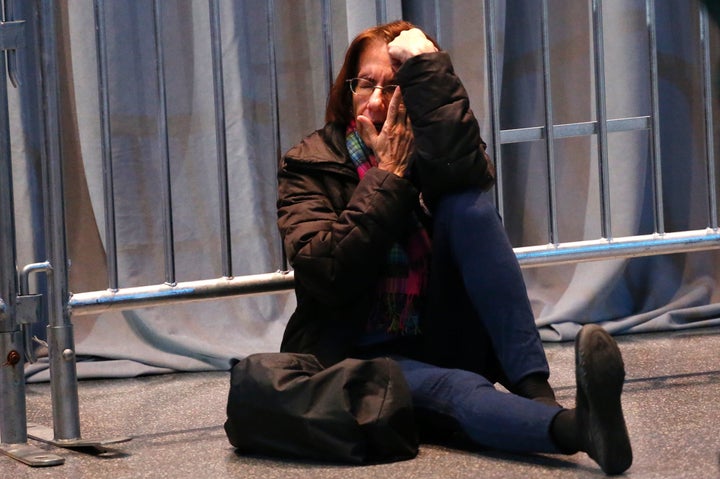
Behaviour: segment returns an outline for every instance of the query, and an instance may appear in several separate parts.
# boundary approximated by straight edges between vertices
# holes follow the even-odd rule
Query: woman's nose
[[[369,105],[373,108],[383,107],[385,102],[385,98],[383,94],[383,90],[380,88],[374,88],[368,100]]]

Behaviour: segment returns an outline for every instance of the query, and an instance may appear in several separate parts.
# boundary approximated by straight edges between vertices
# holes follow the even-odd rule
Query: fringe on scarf
[[[426,289],[430,260],[431,244],[429,235],[414,213],[407,218],[410,223],[407,237],[402,241],[394,244],[391,248],[377,288],[377,300],[368,322],[368,332],[382,331],[395,335],[414,335],[420,333],[419,314]],[[361,179],[370,168],[378,166],[373,152],[361,140],[354,121],[348,127],[346,134],[346,142],[348,151]]]

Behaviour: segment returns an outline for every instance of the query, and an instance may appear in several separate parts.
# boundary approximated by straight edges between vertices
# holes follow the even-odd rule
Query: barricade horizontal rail
[[[294,281],[294,272],[279,271],[274,273],[270,273],[183,282],[172,284],[162,284],[73,294],[69,301],[69,307],[73,315],[92,314],[115,310],[121,310],[161,305],[167,303],[192,302],[234,296],[248,296],[283,292],[293,289]]]
[[[182,282],[173,285],[165,284],[80,293],[71,296],[68,304],[73,315],[94,314],[110,311],[156,306],[168,303],[193,302],[235,296],[247,296],[285,292],[294,289],[294,271],[278,271],[278,272],[234,277]],[[720,231],[708,229],[694,231],[626,237],[613,240],[604,239],[514,248],[521,267],[526,268],[563,264],[696,251],[720,248]]]

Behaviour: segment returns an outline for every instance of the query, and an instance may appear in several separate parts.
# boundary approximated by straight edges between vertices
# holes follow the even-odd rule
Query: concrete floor
[[[33,469],[0,454],[0,479],[165,478],[344,478],[557,478],[604,477],[596,465],[582,453],[567,457],[547,455],[523,456],[498,453],[457,451],[438,446],[423,446],[417,459],[398,463],[361,467],[283,461],[238,455],[228,443],[222,427],[229,382],[229,372],[175,374],[127,379],[81,381],[79,387],[82,434],[84,439],[132,436],[131,440],[103,453],[55,448],[35,441],[30,442],[64,458],[65,465]],[[625,336],[617,338],[626,362],[627,378],[623,403],[634,449],[635,462],[625,476],[632,478],[720,478],[720,327],[693,331]],[[563,404],[574,404],[573,344],[545,344],[553,373],[551,380]],[[51,425],[49,384],[32,384],[27,387],[28,422]]]

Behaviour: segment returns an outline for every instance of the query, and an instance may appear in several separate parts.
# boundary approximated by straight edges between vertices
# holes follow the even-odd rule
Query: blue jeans
[[[396,357],[404,372],[418,413],[447,418],[476,444],[501,450],[523,452],[558,452],[550,437],[550,423],[561,409],[494,389],[493,383],[500,382],[510,389],[529,374],[549,375],[549,367],[537,329],[520,268],[497,212],[488,195],[477,189],[443,197],[433,211],[433,254],[429,287],[429,300],[421,318],[424,346],[420,355],[401,355]]]
[[[549,375],[549,369],[518,262],[497,212],[487,193],[477,190],[468,191],[443,197],[433,210],[432,262],[427,305],[422,315],[421,325],[431,363],[478,372],[492,381],[512,386],[529,374]]]
[[[438,436],[438,431],[427,432],[422,428],[437,427],[445,430],[439,434],[443,440],[451,436],[451,429],[456,429],[475,444],[497,450],[526,453],[533,452],[560,453],[550,436],[550,426],[554,417],[561,409],[515,395],[497,390],[492,383],[479,374],[459,369],[448,369],[395,355],[395,359],[400,366],[411,391],[413,403],[421,428],[421,435]],[[433,418],[432,426],[428,426],[428,417]]]

